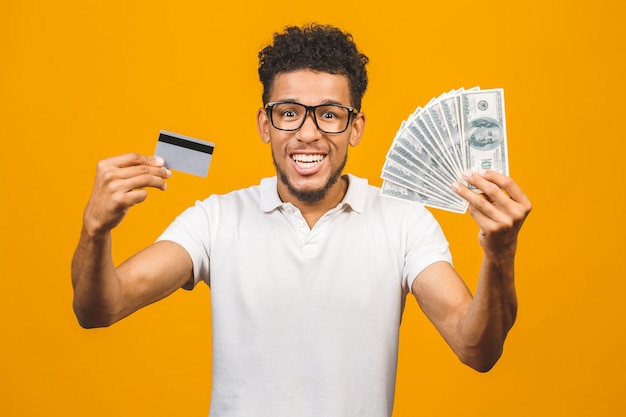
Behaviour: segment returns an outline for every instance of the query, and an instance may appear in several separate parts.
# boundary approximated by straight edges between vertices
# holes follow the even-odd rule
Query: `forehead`
[[[350,99],[349,85],[347,77],[343,75],[307,70],[299,70],[294,72],[280,73],[275,76],[270,96],[270,101],[294,100],[307,105],[314,105],[329,102],[338,103],[347,105],[351,104]]]

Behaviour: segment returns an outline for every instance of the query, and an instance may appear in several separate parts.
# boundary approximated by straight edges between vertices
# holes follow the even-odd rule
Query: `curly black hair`
[[[352,104],[357,109],[361,109],[361,101],[367,87],[368,80],[365,66],[369,61],[368,57],[358,51],[351,34],[344,32],[338,28],[332,26],[313,23],[302,27],[292,26],[286,27],[283,32],[274,34],[273,44],[267,46],[259,52],[259,66],[258,71],[260,80],[263,85],[262,103],[267,104],[275,76],[280,73],[285,73],[305,69],[333,74],[345,75],[348,79]]]

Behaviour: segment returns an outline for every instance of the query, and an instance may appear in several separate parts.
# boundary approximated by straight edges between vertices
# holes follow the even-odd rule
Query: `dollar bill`
[[[459,213],[465,212],[469,203],[452,191],[451,187],[454,181],[463,182],[462,173],[466,170],[492,169],[508,175],[508,159],[503,89],[481,90],[478,86],[468,90],[462,89],[452,90],[430,100],[426,106],[417,108],[400,126],[388,151],[381,175],[383,180],[382,195],[421,203],[428,206]]]
[[[422,144],[414,138],[410,132],[405,129],[401,129],[396,136],[394,142],[390,148],[387,155],[387,159],[392,159],[410,169],[413,168],[421,172],[428,177],[428,179],[440,185],[440,189],[449,189],[450,177],[446,175],[445,168],[440,165],[440,161],[430,156]]]
[[[438,101],[427,109],[429,115],[435,132],[438,137],[439,141],[438,143],[442,151],[445,158],[450,161],[450,164],[453,171],[458,179],[462,178],[463,166],[460,154],[457,154],[457,150],[453,141],[451,134],[448,130],[441,106],[441,101]]]
[[[417,192],[390,181],[384,180],[381,189],[381,195],[412,202],[419,203],[435,208],[453,212],[462,213],[466,212],[466,207],[456,207],[446,203],[442,203],[438,200],[430,199]]]
[[[445,186],[443,182],[442,182],[432,175],[432,172],[425,171],[415,165],[407,159],[407,152],[401,153],[397,151],[402,149],[398,147],[389,151],[388,156],[382,170],[384,173],[388,168],[393,169],[391,165],[387,164],[387,162],[393,162],[410,171],[414,175],[420,178],[421,181],[427,182],[434,188],[443,192]]]
[[[446,182],[450,184],[457,179],[451,166],[449,161],[443,156],[439,150],[434,137],[428,128],[422,116],[423,111],[421,111],[413,116],[406,125],[406,129],[423,150],[423,155],[428,155],[428,159],[431,169],[439,172],[441,176],[446,177]]]
[[[460,123],[460,117],[458,109],[458,95],[450,95],[444,98],[438,103],[449,135],[451,151],[454,154],[456,163],[459,167],[459,169],[463,170],[465,165],[464,147],[461,140]]]
[[[462,205],[464,200],[450,190],[444,190],[436,186],[423,175],[419,175],[402,165],[392,160],[386,160],[381,177],[388,180],[393,181],[402,185],[415,191],[422,192],[430,197],[461,205]]]
[[[439,164],[446,167],[446,171],[451,178],[455,179],[459,176],[455,172],[454,165],[445,151],[442,145],[442,141],[438,136],[434,124],[427,108],[414,119],[419,132],[420,131],[425,139],[424,145],[431,150],[434,157],[438,160]]]
[[[476,171],[483,169],[490,169],[509,175],[504,99],[503,89],[491,89],[489,90],[469,91],[460,94],[461,126],[462,139],[467,146],[465,168]]]

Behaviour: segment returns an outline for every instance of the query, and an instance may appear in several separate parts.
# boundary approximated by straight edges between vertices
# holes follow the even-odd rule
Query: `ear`
[[[257,128],[262,141],[266,144],[270,142],[270,132],[269,134],[270,126],[270,122],[265,108],[260,108],[257,112]]]
[[[352,146],[356,146],[360,143],[363,133],[365,125],[365,113],[360,112],[355,116],[353,117],[352,128],[350,133],[349,144]]]

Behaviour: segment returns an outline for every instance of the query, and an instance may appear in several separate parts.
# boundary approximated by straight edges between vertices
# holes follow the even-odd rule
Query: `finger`
[[[121,155],[105,159],[98,162],[96,173],[96,176],[106,183],[121,177],[127,178],[133,175],[137,175],[148,172],[148,167],[152,166],[160,169],[164,169],[163,160],[160,158],[143,156],[135,153],[128,153],[130,154]],[[131,168],[138,169],[139,172],[131,170],[125,174],[121,174],[125,168]],[[165,175],[169,175],[168,171],[162,171]]]
[[[164,180],[171,177],[171,171],[163,166],[158,167],[146,165],[132,165],[121,168],[115,164],[127,162],[133,160],[138,162],[141,158],[135,158],[131,153],[120,157],[115,157],[99,162],[96,184],[96,188],[107,188],[109,193],[120,192],[126,192],[132,189],[148,186],[164,190],[166,187]],[[126,182],[119,180],[130,180]]]
[[[146,165],[134,165],[127,167],[123,168],[119,168],[118,173],[118,178],[129,179],[135,177],[148,175],[153,176],[159,177],[165,179],[170,178],[172,173],[169,169],[163,166],[158,167]]]
[[[128,208],[135,205],[140,203],[146,200],[148,196],[148,192],[144,189],[134,189],[125,193],[124,193],[122,198],[120,202],[123,206]]]
[[[483,178],[497,185],[507,194],[509,198],[521,204],[530,210],[530,203],[529,199],[518,184],[511,178],[496,171],[490,170],[480,170],[477,174]]]
[[[513,202],[498,184],[489,180],[479,173],[468,170],[463,173],[464,179],[483,193],[484,198],[494,205],[504,207],[508,206],[513,203]],[[504,181],[501,177],[500,181]]]
[[[485,201],[481,202],[480,199],[473,198],[466,193],[462,195],[469,201],[472,206],[495,222],[502,225],[516,225],[520,226],[532,208],[532,206],[529,200],[518,185],[512,179],[505,175],[492,171],[480,171],[477,173],[469,171],[464,173],[464,177],[468,183],[480,189],[484,193]]]
[[[502,212],[485,196],[481,193],[476,192],[470,189],[466,186],[458,182],[455,182],[452,188],[456,193],[469,202],[470,206],[469,210],[475,210],[483,215],[482,217],[490,219],[494,221],[501,221],[503,217]],[[478,222],[479,218],[471,212],[470,213]]]
[[[167,183],[165,181],[165,177],[149,174],[151,173],[146,173],[139,175],[135,175],[128,178],[122,178],[117,181],[116,180],[116,184],[112,184],[112,188],[126,192],[132,190],[139,189],[147,187],[160,189],[164,191],[167,187]]]
[[[155,156],[149,156],[143,155],[136,153],[129,153],[109,158],[105,161],[113,166],[122,167],[126,167],[138,165],[146,165],[151,166],[160,167],[164,166],[164,161],[162,158]]]

